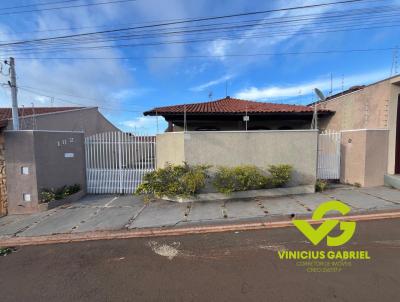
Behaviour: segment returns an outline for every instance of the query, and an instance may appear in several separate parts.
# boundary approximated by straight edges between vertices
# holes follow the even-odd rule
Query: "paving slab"
[[[263,209],[259,206],[257,201],[254,199],[248,200],[234,200],[226,201],[225,206],[226,211],[228,218],[247,218],[265,216],[266,214]]]
[[[12,223],[25,218],[31,216],[29,215],[7,215],[9,216],[4,216],[0,218],[0,227],[1,227],[7,224]]]
[[[121,195],[123,196],[119,196],[107,205],[107,207],[134,207],[136,208],[139,204],[141,208],[144,204],[144,202],[142,198],[138,196],[130,195]]]
[[[278,198],[259,199],[263,206],[264,206],[264,210],[267,210],[269,214],[276,215],[280,215],[301,214],[310,213],[305,207],[301,205],[295,200],[289,197],[276,197]]]
[[[188,205],[190,208],[190,203],[178,203],[159,200],[150,203],[132,223],[129,227],[129,229],[136,228],[154,227],[158,227],[169,226],[174,225],[186,219],[185,215]]]
[[[79,225],[73,232],[83,232],[101,230],[116,230],[121,229],[129,223],[130,219],[138,215],[138,214],[142,209],[146,205],[142,204],[134,207],[115,207],[105,208],[101,209],[98,213]]]
[[[81,208],[73,208],[61,209],[52,215],[47,217],[24,231],[18,234],[18,236],[33,236],[48,235],[62,233],[67,233],[71,232],[74,227],[78,225],[83,221],[90,219],[90,216],[94,214],[99,209],[87,207],[83,207]]]
[[[385,200],[400,204],[400,190],[394,189],[395,188],[383,187],[373,187],[371,188],[360,188],[359,190],[360,192],[375,196],[379,198],[385,199]]]
[[[188,221],[192,222],[193,221],[204,221],[209,220],[222,219],[223,217],[222,207],[225,203],[222,201],[207,201],[203,202],[194,202],[191,207],[187,220]]]
[[[290,197],[308,208],[313,211],[322,203],[333,199],[329,197],[330,196],[320,193],[316,193],[314,194],[310,194],[294,195]]]
[[[87,195],[78,201],[69,205],[69,208],[80,207],[92,206],[97,207],[105,206],[106,205],[116,198],[118,198],[118,195]]]
[[[16,216],[9,216],[15,219],[15,220],[0,227],[0,236],[14,235],[14,234],[19,232],[40,221],[48,216],[53,214],[55,210],[53,210],[45,212],[28,215],[24,215],[20,217],[17,218]]]
[[[351,206],[355,210],[361,209],[362,210],[382,208],[390,208],[396,205],[395,204],[377,197],[363,193],[357,190],[342,190],[333,190],[326,192],[326,194],[347,204]]]

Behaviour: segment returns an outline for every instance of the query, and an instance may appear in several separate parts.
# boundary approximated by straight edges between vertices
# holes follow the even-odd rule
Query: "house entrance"
[[[329,179],[331,180],[340,179],[340,160],[341,152],[340,148],[341,140],[341,132],[325,132],[319,135],[318,150],[318,162],[317,177],[320,179]]]
[[[145,174],[155,169],[155,158],[156,136],[139,136],[132,133],[114,132],[107,132],[94,135],[85,139],[87,186],[88,193],[97,194],[104,194],[109,193],[130,194],[134,193],[138,185],[142,183]]]

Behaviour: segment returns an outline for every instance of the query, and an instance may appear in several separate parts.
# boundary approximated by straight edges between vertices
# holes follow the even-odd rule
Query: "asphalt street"
[[[120,240],[98,241],[65,244],[22,247],[5,257],[0,257],[0,301],[208,301],[400,301],[400,218],[376,221],[358,222],[355,235],[346,245],[333,250],[367,250],[372,260],[352,260],[350,266],[345,267],[339,272],[310,272],[293,260],[279,260],[278,251],[289,250],[326,250],[326,245],[312,246],[298,230],[293,227],[258,231],[236,232],[161,238],[160,237]]]

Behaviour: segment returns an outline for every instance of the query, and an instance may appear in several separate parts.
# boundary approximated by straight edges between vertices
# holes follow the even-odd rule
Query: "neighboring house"
[[[313,113],[313,108],[306,106],[270,103],[250,101],[233,98],[229,97],[209,102],[159,107],[143,113],[147,116],[163,116],[168,123],[168,127],[167,132],[183,131],[186,118],[186,129],[189,131],[201,131],[203,130],[210,131],[246,130],[246,123],[244,121],[244,116],[250,116],[247,124],[247,130],[279,130],[302,129],[310,129]],[[335,113],[330,110],[319,110],[320,117],[327,117]]]
[[[113,131],[120,131],[99,112],[97,107],[38,107],[36,108],[19,108],[19,112],[20,130],[43,130],[66,131],[83,131],[87,137],[97,133]],[[6,179],[4,150],[4,139],[3,130],[13,130],[11,108],[0,108],[0,216],[7,213],[7,200]]]
[[[364,169],[364,178],[376,175],[375,180],[369,183],[376,184],[383,183],[383,174],[400,174],[400,76],[394,76],[366,86],[355,86],[344,92],[328,97],[326,101],[318,103],[318,110],[330,110],[335,111],[334,115],[321,117],[319,124],[321,129],[340,131],[344,134],[347,139],[342,141],[342,151],[346,151],[350,152],[358,148],[358,156],[351,160],[343,156],[342,163],[350,164],[352,161],[360,166],[360,169]],[[359,134],[357,138],[350,137],[351,133],[355,136],[359,129],[364,130],[364,134]],[[364,155],[365,161],[361,163],[360,159]],[[368,131],[371,135],[366,134]],[[364,184],[368,184],[367,180]]]
[[[85,132],[85,136],[89,136],[98,133],[113,131],[119,131],[119,129],[110,122],[99,112],[97,107],[38,107],[36,108],[19,108],[20,126],[20,130],[48,130],[71,131],[81,131]],[[13,130],[11,108],[0,108],[0,129]]]

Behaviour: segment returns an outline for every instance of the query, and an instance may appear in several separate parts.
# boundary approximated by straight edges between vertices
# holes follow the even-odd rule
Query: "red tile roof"
[[[251,114],[274,113],[309,113],[313,112],[313,108],[307,106],[282,104],[258,102],[227,97],[225,98],[209,102],[161,107],[155,108],[144,113],[144,115],[169,115],[180,114],[184,112],[186,105],[186,114],[238,114],[247,112]],[[329,114],[330,110],[321,110]]]
[[[19,115],[19,117],[25,117],[35,115],[39,115],[43,114],[60,112],[73,110],[85,108],[86,107],[37,107],[33,108],[29,107],[31,108],[20,108],[18,109]],[[12,113],[11,108],[0,108],[0,127],[4,127],[8,124],[8,120],[12,118]]]

